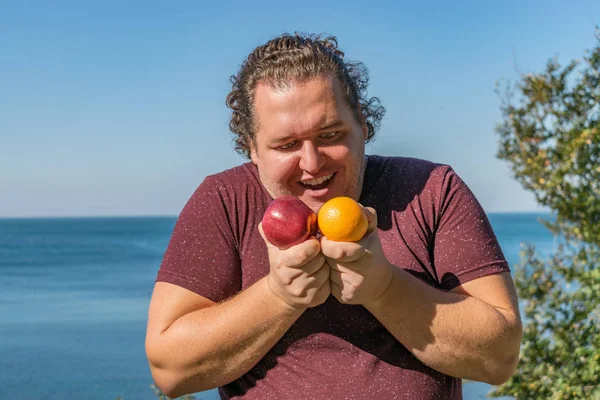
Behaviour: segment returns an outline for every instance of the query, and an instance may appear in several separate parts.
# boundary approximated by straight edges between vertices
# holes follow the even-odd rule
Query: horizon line
[[[0,220],[34,219],[98,219],[105,218],[109,219],[128,218],[178,218],[180,214],[91,214],[87,215],[82,214],[78,215],[24,215],[4,216],[0,215]],[[486,211],[484,210],[487,215],[502,214],[551,214],[551,210],[506,210]]]

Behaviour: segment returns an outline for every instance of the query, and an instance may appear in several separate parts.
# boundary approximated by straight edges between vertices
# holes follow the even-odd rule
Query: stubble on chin
[[[262,186],[264,187],[267,192],[273,199],[284,196],[296,196],[294,193],[283,185],[272,185],[267,181],[263,178],[262,174],[259,173],[260,178]]]

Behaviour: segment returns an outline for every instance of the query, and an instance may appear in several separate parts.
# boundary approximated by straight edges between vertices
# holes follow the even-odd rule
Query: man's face
[[[315,78],[302,83],[292,82],[284,89],[276,89],[264,83],[258,83],[255,92],[255,115],[257,123],[256,144],[251,150],[251,159],[257,166],[262,183],[273,198],[288,195],[296,196],[316,212],[329,199],[339,196],[346,196],[358,200],[362,186],[365,160],[364,155],[364,144],[367,134],[366,126],[360,124],[347,102],[338,79],[328,75]]]

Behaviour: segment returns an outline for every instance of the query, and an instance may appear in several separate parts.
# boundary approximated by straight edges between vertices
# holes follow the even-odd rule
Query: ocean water
[[[144,342],[148,306],[155,277],[175,222],[174,217],[124,218],[0,219],[0,392],[4,398],[101,400],[121,398],[128,400],[157,399],[150,386],[152,381],[144,351]],[[537,220],[545,214],[489,214],[490,219],[507,258],[512,266],[518,261],[521,242],[528,242],[536,245],[542,254],[552,251],[555,242],[552,236]],[[481,383],[464,384],[464,399],[483,399],[491,386]],[[196,394],[198,400],[218,399],[216,390]]]

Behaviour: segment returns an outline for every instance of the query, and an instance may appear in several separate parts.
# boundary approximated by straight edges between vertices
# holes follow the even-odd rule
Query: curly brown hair
[[[296,34],[283,34],[256,48],[242,64],[237,74],[231,77],[232,89],[226,99],[227,106],[233,110],[229,126],[235,137],[235,148],[238,153],[250,159],[250,147],[255,143],[256,127],[253,105],[254,90],[259,82],[264,82],[274,87],[283,87],[292,80],[303,81],[325,73],[333,73],[338,79],[347,96],[348,103],[354,111],[357,120],[366,124],[368,131],[366,142],[370,141],[378,130],[385,111],[378,98],[374,97],[368,98],[367,93],[369,78],[367,70],[363,63],[344,60],[344,53],[339,49],[336,37],[327,35],[304,35]]]

